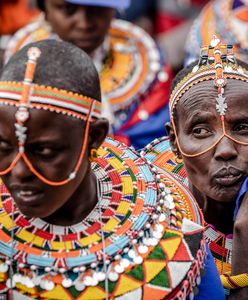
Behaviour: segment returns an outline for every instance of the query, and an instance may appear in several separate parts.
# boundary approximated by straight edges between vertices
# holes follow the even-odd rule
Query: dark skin
[[[247,175],[248,165],[248,146],[240,145],[225,137],[214,147],[202,155],[195,157],[187,157],[181,154],[176,140],[174,131],[171,125],[167,125],[167,131],[169,134],[171,145],[173,152],[183,159],[189,180],[191,184],[190,188],[203,210],[206,222],[214,225],[217,229],[226,234],[233,233],[233,213],[235,205],[235,200],[243,181]],[[184,152],[191,154],[198,153],[206,149],[217,141],[223,132],[219,114],[216,110],[216,102],[217,92],[212,81],[207,81],[198,84],[185,93],[177,105],[176,110],[177,115],[176,124],[177,132],[181,147]],[[232,135],[236,139],[248,141],[248,109],[247,102],[248,88],[247,83],[235,80],[229,80],[225,90],[226,102],[228,106],[225,118],[225,126],[227,133]]]
[[[28,168],[22,159],[18,161],[14,168],[9,173],[1,177],[4,183],[13,197],[18,207],[23,214],[28,216],[41,218],[52,224],[66,226],[78,223],[88,215],[95,205],[97,201],[96,179],[94,174],[91,169],[89,159],[90,153],[90,149],[97,149],[101,144],[105,138],[108,131],[108,121],[104,119],[100,119],[91,124],[89,132],[87,148],[81,166],[75,179],[65,185],[58,187],[51,186],[46,184],[37,178]],[[25,145],[26,153],[36,170],[50,180],[58,181],[66,179],[73,169],[77,162],[81,150],[85,127],[85,122],[64,115],[42,110],[31,109],[30,114],[30,118],[27,123],[28,131],[28,137]],[[0,169],[3,170],[6,166],[10,164],[18,152],[18,145],[14,128],[16,107],[2,106],[0,110]]]
[[[248,211],[248,193],[246,193],[243,199],[236,218],[234,226],[233,250],[232,269],[232,275],[242,274],[243,273],[247,273],[248,267],[248,259],[247,261],[248,253],[248,247],[243,247],[247,245],[248,231],[248,217],[247,219]],[[244,300],[248,299],[248,287],[245,288],[234,290],[231,293],[230,300]]]
[[[102,44],[109,29],[111,21],[116,11],[112,8],[107,7],[89,6],[77,5],[65,2],[64,0],[45,0],[45,6],[46,18],[51,25],[53,30],[61,39],[69,42],[77,46],[90,55]]]

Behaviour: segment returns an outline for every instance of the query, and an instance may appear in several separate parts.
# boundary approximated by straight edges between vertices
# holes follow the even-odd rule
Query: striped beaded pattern
[[[89,112],[90,105],[93,100],[91,98],[71,92],[50,87],[33,84],[32,92],[29,99],[31,108],[43,109],[69,115],[81,119],[85,119],[85,117]],[[18,106],[21,99],[23,87],[23,83],[17,82],[0,82],[0,105],[9,105]],[[92,114],[93,119],[96,118],[100,118],[101,114],[101,104],[99,101],[95,101],[95,105]]]
[[[202,65],[195,73],[192,71],[179,82],[171,94],[170,101],[170,113],[173,118],[173,111],[177,103],[186,91],[188,90],[193,86],[200,82],[210,80],[214,80],[216,77],[216,68],[212,65]],[[224,76],[225,78],[241,80],[242,81],[248,82],[248,71],[239,66],[232,64],[227,64],[223,63],[224,71]]]

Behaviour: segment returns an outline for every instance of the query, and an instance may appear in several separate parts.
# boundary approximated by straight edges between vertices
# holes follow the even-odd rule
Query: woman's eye
[[[239,124],[235,126],[234,130],[240,132],[248,134],[248,124],[244,123],[240,124]]]
[[[55,149],[48,147],[38,147],[34,149],[33,148],[33,153],[36,155],[40,156],[44,158],[50,158],[54,157],[58,153],[57,149]]]
[[[63,5],[58,5],[57,8],[61,11],[62,11],[64,15],[70,16],[74,14],[77,10],[77,5],[69,4],[65,4]]]
[[[210,136],[211,134],[210,130],[206,128],[200,127],[196,127],[192,129],[192,134],[196,137],[201,137],[199,138],[203,137],[202,138]]]

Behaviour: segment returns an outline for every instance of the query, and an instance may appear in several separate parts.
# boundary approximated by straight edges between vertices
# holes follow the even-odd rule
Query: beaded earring
[[[93,162],[97,161],[98,156],[97,149],[91,149],[90,151],[90,155],[89,159],[92,163]]]
[[[179,158],[179,153],[177,153],[175,158],[175,162],[178,164],[180,164],[184,161],[183,160],[182,158]]]

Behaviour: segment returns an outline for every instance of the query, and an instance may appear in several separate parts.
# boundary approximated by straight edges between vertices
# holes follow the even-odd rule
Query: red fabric
[[[19,29],[24,26],[28,23],[39,14],[39,10],[30,8],[28,4],[28,0],[0,0],[0,35],[5,34],[12,34],[14,33]]]
[[[157,18],[156,27],[156,31],[158,34],[167,32],[171,30],[173,28],[183,23],[184,19],[185,18],[178,17],[174,15],[168,14],[164,12],[165,13],[158,13]]]

